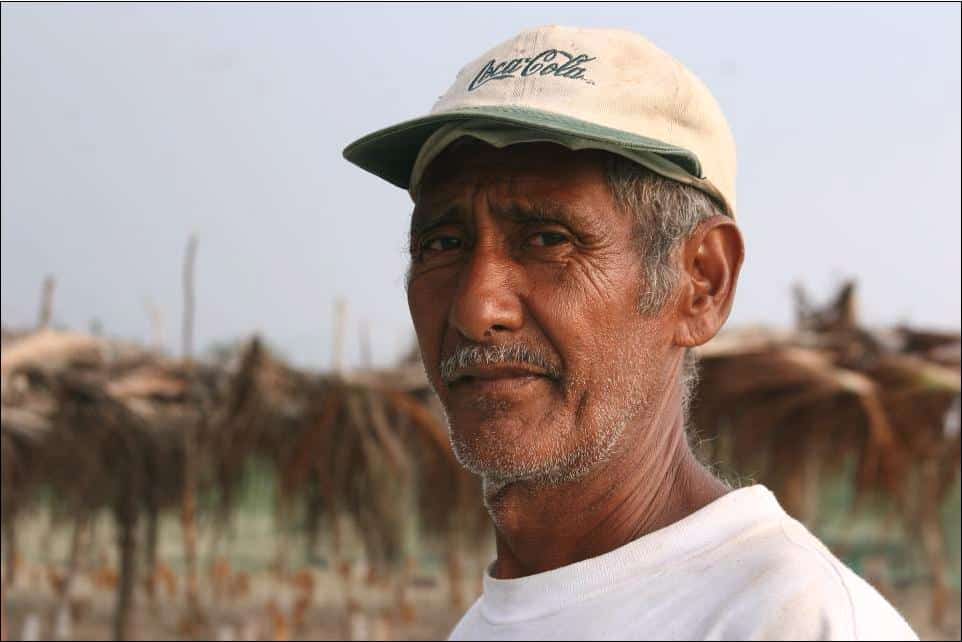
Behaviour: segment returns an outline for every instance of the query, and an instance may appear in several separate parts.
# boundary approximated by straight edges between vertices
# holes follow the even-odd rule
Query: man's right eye
[[[422,244],[423,251],[440,252],[451,250],[460,249],[462,245],[462,242],[460,238],[449,236],[440,236],[429,239]]]

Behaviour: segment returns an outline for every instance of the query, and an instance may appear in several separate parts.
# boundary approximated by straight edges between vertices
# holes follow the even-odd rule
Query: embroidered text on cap
[[[584,54],[573,55],[567,52],[557,49],[548,49],[532,57],[511,59],[499,63],[494,59],[488,61],[467,87],[469,92],[490,81],[512,78],[519,69],[522,77],[537,75],[545,76],[550,75],[572,79],[580,79],[590,84],[595,84],[583,76],[586,69],[580,65],[596,59]],[[554,62],[557,57],[560,62]]]

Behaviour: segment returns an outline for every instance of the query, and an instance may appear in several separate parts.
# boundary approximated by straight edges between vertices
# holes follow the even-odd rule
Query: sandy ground
[[[207,581],[202,584],[203,621],[190,628],[185,623],[186,604],[181,594],[169,595],[162,586],[152,601],[143,590],[137,592],[137,606],[133,621],[134,639],[147,640],[216,639],[229,640],[319,640],[360,639],[398,640],[437,639],[445,637],[461,614],[450,606],[449,591],[440,578],[426,575],[416,576],[408,586],[408,598],[414,609],[405,616],[397,614],[390,586],[369,584],[358,579],[351,588],[356,608],[349,610],[343,584],[336,574],[326,571],[310,571],[314,590],[304,590],[304,572],[299,572],[300,584],[294,579],[280,580],[270,572],[248,577],[248,587],[243,594],[215,599]],[[114,597],[111,587],[83,579],[74,587],[70,621],[67,627],[45,571],[39,567],[25,570],[15,587],[5,594],[7,639],[110,639]],[[466,586],[467,604],[477,596]],[[297,614],[299,602],[305,605],[299,619]]]
[[[450,606],[448,588],[440,576],[421,575],[414,578],[407,589],[415,611],[407,621],[392,609],[391,589],[366,586],[361,580],[353,588],[357,601],[365,607],[349,616],[345,604],[343,585],[333,572],[310,571],[313,592],[306,601],[301,623],[294,622],[298,599],[306,595],[302,572],[300,589],[291,581],[281,581],[268,572],[251,578],[245,595],[217,601],[206,590],[204,602],[205,622],[189,633],[183,627],[184,602],[181,597],[161,594],[152,602],[139,593],[135,621],[136,639],[174,640],[178,639],[265,640],[281,639],[302,640],[365,639],[396,640],[444,639],[461,614]],[[9,639],[51,639],[58,635],[57,603],[40,568],[27,572],[16,587],[4,596],[8,608],[6,622]],[[77,616],[66,630],[62,616],[60,624],[62,639],[109,639],[113,596],[108,587],[81,582],[77,587],[74,609]],[[925,586],[917,585],[888,591],[889,597],[924,640],[960,640],[960,609],[958,592],[953,595],[947,619],[943,628],[934,627],[929,620],[929,593]],[[477,581],[465,592],[474,599]]]
[[[250,509],[237,513],[235,535],[226,540],[218,555],[234,564],[220,580],[234,587],[217,600],[211,562],[216,557],[205,543],[202,548],[201,601],[206,622],[188,632],[182,624],[186,608],[181,586],[160,586],[153,602],[140,587],[134,621],[135,639],[316,640],[351,639],[410,640],[445,638],[465,609],[452,607],[447,579],[439,565],[437,553],[427,555],[406,588],[414,609],[407,619],[398,616],[390,587],[369,587],[364,570],[358,566],[352,586],[353,602],[364,607],[349,614],[344,582],[322,562],[303,571],[307,562],[298,540],[292,540],[288,564],[298,573],[283,580],[268,571],[280,541],[266,499],[261,510]],[[12,590],[3,594],[7,639],[46,639],[110,639],[117,562],[114,547],[115,535],[108,517],[97,518],[83,572],[73,588],[75,618],[65,627],[67,618],[59,616],[50,569],[64,569],[71,529],[52,524],[42,510],[20,522],[21,550],[25,563]],[[950,597],[943,627],[934,627],[929,619],[931,596],[920,573],[895,573],[906,565],[888,541],[878,537],[889,532],[870,523],[874,530],[846,529],[847,541],[829,527],[826,531],[836,553],[851,561],[858,560],[856,571],[873,581],[925,640],[960,640],[960,597],[957,591]],[[181,570],[181,532],[175,515],[161,520],[160,559]],[[466,563],[463,592],[468,605],[480,591],[480,561],[493,558],[493,549]],[[958,501],[953,499],[953,511],[946,521],[954,548],[958,551]],[[958,578],[958,553],[954,554],[950,575]],[[842,546],[845,541],[858,543],[860,547]],[[839,510],[839,524],[849,518]]]

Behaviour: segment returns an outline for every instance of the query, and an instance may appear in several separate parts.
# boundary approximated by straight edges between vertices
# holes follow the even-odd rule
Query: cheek
[[[438,365],[447,312],[446,303],[443,296],[440,296],[437,289],[424,281],[415,280],[410,283],[407,290],[408,305],[418,342],[426,367],[433,378]]]
[[[665,336],[666,319],[644,316],[639,312],[640,272],[626,268],[581,278],[576,274],[569,278],[543,284],[531,292],[530,308],[548,339],[559,353],[565,365],[566,379],[563,391],[570,421],[587,431],[582,437],[590,440],[593,434],[643,411],[651,399],[657,366],[670,342],[670,334]]]
[[[596,371],[603,373],[617,366],[612,360],[614,356],[621,354],[627,342],[635,341],[643,320],[638,312],[637,293],[639,288],[635,270],[610,270],[605,273],[590,266],[574,266],[550,280],[538,280],[536,285],[530,292],[528,304],[532,316],[561,356],[571,377],[585,377]]]

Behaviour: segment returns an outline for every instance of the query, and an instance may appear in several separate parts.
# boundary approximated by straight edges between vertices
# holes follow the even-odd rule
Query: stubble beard
[[[521,482],[534,487],[555,487],[573,483],[605,465],[621,448],[628,427],[648,406],[648,392],[641,383],[647,368],[636,369],[629,377],[624,370],[609,377],[600,385],[596,385],[594,394],[583,394],[575,409],[559,408],[559,412],[544,416],[529,428],[530,439],[540,440],[530,447],[506,449],[499,438],[497,428],[487,428],[486,434],[470,439],[454,427],[451,417],[445,408],[449,437],[455,457],[464,468],[482,479],[486,498],[493,496],[506,486]],[[581,382],[569,380],[563,383],[575,389],[585,389]],[[511,412],[508,408],[492,408],[493,412]],[[565,430],[564,422],[572,426]]]

